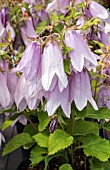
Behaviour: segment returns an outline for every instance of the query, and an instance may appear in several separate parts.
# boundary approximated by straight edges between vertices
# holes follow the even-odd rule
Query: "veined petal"
[[[94,1],[91,1],[89,4],[89,8],[90,12],[93,17],[97,17],[103,19],[107,19],[109,15],[108,16],[108,11],[101,5],[98,3]]]
[[[95,57],[94,53],[92,53],[85,43],[83,39],[80,34],[73,30],[69,30],[65,35],[65,38],[66,46],[74,48],[73,49],[73,50],[69,52],[69,56],[71,59],[72,64],[75,69],[80,72],[82,71],[84,64],[84,58],[85,58],[91,62],[92,64],[97,65],[96,55]]]
[[[33,26],[32,20],[30,17],[29,20],[26,21],[24,26],[22,27],[21,28],[21,34],[24,42],[26,46],[30,44],[32,42],[28,39],[31,38],[35,38],[39,36],[37,35]]]
[[[60,97],[59,101],[60,99],[60,104],[63,110],[65,115],[69,118],[70,118],[71,108],[71,104],[69,100],[69,85],[61,92]]]
[[[18,81],[14,95],[15,102],[17,106],[17,109],[18,107],[20,111],[26,108],[26,102],[25,97],[27,88],[26,90],[26,80],[23,74],[19,79]]]
[[[0,72],[0,91],[1,89],[0,96],[0,102],[3,108],[4,108],[8,107],[11,102],[12,98],[11,99],[11,95],[8,89],[6,82],[6,80],[3,74]]]
[[[46,11],[50,12],[49,11],[57,10],[61,10],[61,11],[67,7],[65,6],[68,6],[69,5],[71,0],[64,0],[66,1],[62,0],[53,0],[53,2],[49,3],[46,9]]]
[[[84,79],[83,84],[85,88],[85,92],[87,96],[87,100],[91,103],[95,110],[98,110],[98,108],[93,98],[92,99],[92,94],[91,89],[89,76],[88,76],[87,72],[84,72],[83,70],[82,75],[82,76],[83,81]],[[86,89],[87,89],[87,90],[86,91]]]
[[[49,96],[49,100],[47,102],[46,107],[46,111],[47,111],[49,116],[53,115],[56,110],[60,105],[59,96],[60,93],[57,84],[53,91],[50,92]]]
[[[48,43],[46,47],[44,49],[42,63],[42,85],[45,90],[48,91],[50,87],[52,80],[55,74],[57,75],[61,82],[64,87],[66,87],[68,83],[66,75],[64,71],[63,60],[61,51],[57,43],[58,42],[54,42],[52,43]]]
[[[76,107],[79,108],[77,109],[81,111],[87,104],[87,95],[86,94],[87,88],[84,83],[85,81],[85,77],[82,76],[83,73],[82,72],[80,73],[76,72],[78,73],[73,75],[74,77],[74,89],[75,87],[74,92],[74,101],[76,105]],[[72,91],[71,92],[72,94]]]

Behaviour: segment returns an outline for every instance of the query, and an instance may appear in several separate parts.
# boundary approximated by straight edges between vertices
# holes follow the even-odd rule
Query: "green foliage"
[[[107,161],[110,156],[110,143],[109,141],[105,139],[101,139],[101,138],[92,134],[90,135],[88,135],[84,138],[82,147],[84,148],[84,152],[86,155],[87,156],[91,156],[95,157],[101,161],[103,162]]]
[[[27,124],[24,128],[23,132],[26,133],[30,134],[30,136],[32,136],[36,134],[36,130],[31,124]]]
[[[46,128],[49,123],[51,119],[48,115],[47,112],[43,112],[43,111],[39,113],[38,116],[39,123],[38,128],[39,132],[41,132]]]
[[[45,156],[47,152],[46,149],[42,148],[39,146],[35,146],[31,151],[30,159],[32,163],[32,167],[33,166],[37,164],[43,160],[45,159],[45,158],[44,154]]]
[[[93,133],[94,134],[98,135],[99,133],[99,128],[97,123],[83,120],[79,120],[75,122],[74,131],[74,135],[85,135]]]
[[[70,164],[64,164],[60,166],[59,170],[73,170]]]
[[[42,147],[46,147],[47,149],[48,145],[48,136],[46,136],[46,135],[42,133],[39,133],[33,136],[34,140],[38,143],[38,145]]]
[[[89,160],[90,164],[90,170],[109,170],[110,168],[110,162],[109,161],[103,162],[102,162],[99,160],[93,157],[94,158],[92,158]]]
[[[110,131],[110,120],[109,122],[105,122],[103,126],[103,128],[109,131]]]
[[[70,60],[67,58],[65,58],[64,61],[64,69],[67,74],[70,75]]]
[[[18,113],[14,114],[15,115],[8,117],[10,118],[6,120],[2,125],[2,130],[4,130],[10,126],[15,120],[16,119],[22,114],[20,113],[16,114]]]
[[[54,154],[60,150],[64,149],[70,146],[73,142],[73,137],[63,131],[59,129],[57,129],[54,133],[50,135],[49,139],[49,143],[48,150],[48,152],[49,150],[48,155],[50,155]]]
[[[100,110],[94,110],[94,108],[90,106],[85,108],[81,111],[76,110],[76,113],[79,119],[89,118],[98,119],[107,119],[105,118],[110,119],[110,110],[109,109],[104,107],[100,108],[98,109]]]
[[[3,156],[11,152],[24,145],[30,143],[34,142],[33,141],[29,134],[27,133],[22,133],[20,134],[19,134],[13,137],[13,139],[12,139],[8,142],[3,150],[2,156],[3,154]]]

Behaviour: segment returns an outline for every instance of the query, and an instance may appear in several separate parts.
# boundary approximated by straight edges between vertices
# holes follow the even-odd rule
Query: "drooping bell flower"
[[[61,93],[59,90],[58,84],[56,84],[55,88],[50,92],[47,100],[46,108],[45,108],[48,113],[49,116],[53,115],[56,110],[59,106],[61,106],[63,110],[65,115],[69,118],[70,118],[71,108],[71,104],[69,98],[69,84]]]
[[[23,38],[24,43],[26,46],[30,44],[31,42],[31,38],[37,38],[38,36],[35,31],[34,27],[33,26],[32,20],[30,17],[25,23],[25,25],[20,28],[21,30],[22,40]]]
[[[26,50],[25,50],[23,55],[19,63],[16,68],[13,69],[12,72],[16,72],[21,71],[23,74],[24,72],[24,75],[26,79],[30,79],[30,80],[36,76],[37,76],[41,61],[41,49],[40,45],[36,42],[32,42],[31,44],[27,46]]]
[[[54,42],[48,42],[44,49],[42,61],[42,85],[45,90],[48,91],[51,85],[53,79],[56,74],[59,82],[59,84],[60,84],[64,87],[62,88],[66,88],[68,83],[66,74],[65,74],[64,70],[63,59],[62,52],[60,48],[60,47],[56,41],[52,41]]]
[[[99,107],[106,107],[110,109],[110,86],[102,86],[99,91],[98,94],[98,101],[97,102]]]
[[[67,47],[70,47],[74,49],[69,52],[69,57],[70,57],[73,68],[80,72],[83,70],[84,65],[84,61],[85,59],[87,60],[94,65],[97,66],[97,61],[96,56],[87,46],[80,34],[73,30],[68,30],[65,35],[65,42]]]
[[[107,10],[100,4],[94,1],[89,2],[89,5],[88,5],[90,13],[91,13],[92,17],[97,17],[103,20],[106,20],[106,22],[108,18],[109,20],[109,14]]]
[[[26,100],[25,97],[27,89],[27,85],[26,80],[23,74],[22,75],[19,79],[17,84],[16,87],[14,94],[14,99],[18,110],[19,109],[21,111],[23,111],[27,106]]]
[[[16,74],[17,73],[9,73],[8,71],[7,78],[7,86],[11,94],[12,98],[12,104],[14,101],[14,95],[17,83],[19,78],[18,77]]]
[[[6,79],[3,73],[0,72],[0,91],[1,89],[0,96],[0,103],[3,108],[5,108],[9,107],[12,100],[11,94],[10,93],[8,89]]]
[[[71,0],[64,0],[66,1],[62,0],[53,0],[53,2],[49,3],[46,9],[46,11],[50,12],[54,10],[63,12],[66,7],[69,6]]]
[[[90,84],[90,80],[88,75],[86,71],[83,70],[82,72],[73,73],[70,84],[70,101],[72,102],[74,100],[76,106],[79,111],[83,110],[84,107],[87,106],[87,101],[89,101],[91,103],[95,110],[98,110],[97,106],[92,96],[91,88]]]

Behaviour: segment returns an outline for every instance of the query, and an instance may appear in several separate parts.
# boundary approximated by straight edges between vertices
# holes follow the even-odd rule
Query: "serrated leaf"
[[[31,150],[30,161],[32,162],[32,166],[36,165],[37,164],[46,158],[45,157],[45,156],[42,155],[46,154],[47,154],[47,153],[46,149],[40,147],[40,146],[36,146]]]
[[[83,145],[82,147],[84,148],[84,152],[86,155],[87,156],[93,156],[97,158],[98,159],[103,162],[107,161],[110,156],[110,143],[109,141],[105,139],[101,139],[101,138],[92,134],[87,136],[86,136],[83,141]]]
[[[44,147],[48,147],[48,141],[49,137],[46,135],[42,133],[39,133],[33,136],[34,140],[38,143],[39,146]]]
[[[109,161],[105,162],[101,162],[101,161],[95,158],[91,158],[89,161],[90,163],[90,170],[109,170],[110,168],[110,162]]]
[[[70,164],[64,164],[60,166],[59,170],[73,170],[73,169]]]
[[[79,120],[75,122],[74,131],[74,135],[85,135],[93,133],[94,134],[98,135],[99,131],[99,128],[97,123],[83,120]]]
[[[41,112],[40,114],[39,112],[38,119],[39,121],[38,130],[41,132],[46,128],[49,123],[51,119],[48,115],[47,112]]]
[[[33,141],[29,134],[25,133],[20,133],[22,134],[19,134],[13,137],[13,139],[12,139],[8,142],[3,150],[2,156],[3,154],[3,156],[11,152],[24,145],[29,143],[33,142]]]
[[[73,137],[63,131],[59,129],[57,129],[54,133],[49,136],[49,139],[48,152],[49,150],[48,155],[51,155],[57,152],[62,149],[64,149],[71,145],[73,142]]]

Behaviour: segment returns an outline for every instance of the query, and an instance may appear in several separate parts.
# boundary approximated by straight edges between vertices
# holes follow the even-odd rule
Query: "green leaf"
[[[49,141],[48,152],[49,150],[48,155],[51,155],[59,151],[60,150],[64,149],[71,145],[73,142],[73,137],[63,131],[59,129],[57,129],[54,133],[49,136]]]
[[[2,132],[4,130],[11,125],[14,121],[15,120],[6,120],[2,125]]]
[[[97,158],[98,159],[103,162],[107,161],[110,156],[110,143],[109,141],[105,139],[101,139],[101,138],[92,134],[90,135],[89,135],[84,138],[82,147],[84,148],[84,152],[86,155],[87,156],[93,156]]]
[[[76,110],[78,111],[76,111],[78,117],[82,119],[83,117],[83,119],[86,118],[101,119],[110,119],[110,110],[107,108],[103,107],[98,110],[93,110],[95,109],[91,106],[90,105],[87,109],[87,107],[81,111]]]
[[[103,126],[103,128],[109,131],[110,131],[110,120],[109,122],[105,122]]]
[[[64,61],[64,71],[68,74],[70,75],[70,60],[67,58],[65,58]]]
[[[83,120],[79,120],[75,122],[74,131],[74,135],[85,135],[93,133],[94,134],[98,135],[99,133],[99,128],[97,123]]]
[[[20,113],[16,114],[13,114],[15,115],[8,117],[10,118],[6,120],[2,125],[2,132],[4,130],[12,124],[15,120],[17,118],[22,114]]]
[[[63,49],[64,53],[63,54],[65,55],[69,52],[73,50],[73,48],[71,47],[64,47]],[[69,59],[69,61],[70,61],[70,60]]]
[[[30,136],[32,136],[36,134],[36,130],[31,124],[27,124],[24,128],[23,132],[26,133],[30,134]]]
[[[73,170],[73,169],[70,164],[64,164],[60,166],[59,170]]]
[[[105,162],[101,162],[101,161],[95,158],[91,158],[89,161],[90,163],[90,170],[109,170],[110,168],[110,162],[109,161]]]
[[[100,55],[103,54],[103,51],[100,49],[96,49],[98,50],[94,50],[94,54],[95,53]]]
[[[34,139],[38,144],[39,145],[42,147],[48,147],[48,141],[49,137],[46,135],[42,133],[39,133],[33,136]]]
[[[47,112],[41,112],[40,114],[39,112],[38,119],[39,121],[38,130],[41,132],[46,128],[49,123],[51,119],[48,115]]]
[[[45,18],[43,21],[38,24],[37,25],[36,29],[36,33],[41,33],[42,31],[46,29],[46,24],[47,22]]]
[[[3,154],[3,156],[11,152],[24,145],[29,143],[33,142],[33,141],[29,134],[25,133],[20,133],[22,134],[19,134],[13,137],[13,139],[12,139],[8,142],[3,150],[2,156]]]
[[[37,164],[43,160],[45,159],[44,153],[46,156],[47,152],[46,149],[39,147],[41,146],[36,146],[31,150],[30,161],[32,162],[32,166],[36,165]]]

